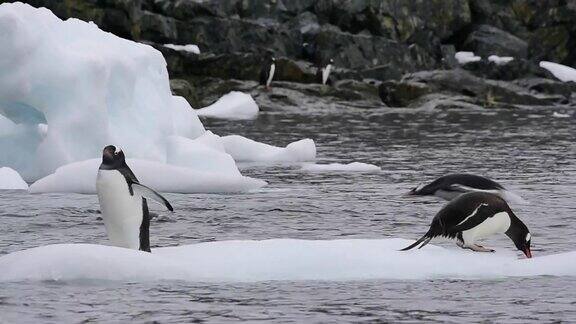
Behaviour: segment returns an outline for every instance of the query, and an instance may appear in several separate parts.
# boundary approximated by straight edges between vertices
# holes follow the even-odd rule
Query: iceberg
[[[0,167],[0,190],[28,190],[28,185],[15,170],[7,167]]]
[[[279,147],[261,143],[239,135],[222,136],[222,140],[227,153],[231,155],[236,162],[299,162],[314,161],[316,157],[316,147],[313,139],[303,139],[289,144],[285,147]]]
[[[197,109],[196,112],[199,116],[226,119],[252,119],[256,117],[259,111],[259,108],[251,95],[241,92],[233,91],[223,96],[211,105],[203,108]]]
[[[381,171],[381,168],[375,165],[365,163],[357,162],[353,162],[346,164],[337,163],[323,164],[306,164],[302,166],[302,170],[306,171],[319,172],[332,172],[336,171],[349,172],[376,172]]]
[[[158,248],[149,253],[116,247],[90,244],[67,244],[49,245],[11,253],[0,257],[0,282],[53,280],[62,281],[82,280],[137,281],[180,280],[194,282],[251,282],[275,280],[329,280],[333,281],[377,279],[404,280],[457,279],[477,280],[513,277],[548,276],[576,276],[576,252],[568,252],[525,259],[518,259],[517,253],[507,250],[490,253],[480,253],[454,248],[445,248],[429,245],[420,250],[408,251],[397,251],[414,241],[396,238],[391,239],[302,240],[292,239],[274,239],[259,241],[220,241],[173,247]]]

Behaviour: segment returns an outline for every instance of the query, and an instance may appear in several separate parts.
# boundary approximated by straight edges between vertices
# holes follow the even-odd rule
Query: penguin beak
[[[528,247],[523,250],[523,251],[527,258],[532,258],[532,256],[530,248],[529,249]]]

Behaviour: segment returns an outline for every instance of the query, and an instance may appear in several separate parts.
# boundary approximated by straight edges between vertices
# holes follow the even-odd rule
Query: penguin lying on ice
[[[173,211],[172,207],[166,199],[153,190],[141,184],[126,163],[124,154],[121,150],[117,150],[115,146],[109,145],[104,148],[102,162],[98,171],[96,186],[102,216],[108,236],[113,245],[133,249],[150,252],[149,230],[150,222],[150,216],[146,198],[154,200],[166,206],[168,210]]]
[[[433,219],[429,229],[419,240],[401,251],[409,250],[419,245],[419,249],[428,244],[433,238],[442,237],[456,240],[458,246],[480,252],[493,252],[495,251],[476,244],[477,240],[485,238],[493,234],[504,233],[513,241],[517,249],[523,252],[528,259],[532,257],[530,248],[531,242],[531,235],[527,227],[512,211],[504,199],[494,194],[482,192],[469,192],[461,195],[444,206]]]

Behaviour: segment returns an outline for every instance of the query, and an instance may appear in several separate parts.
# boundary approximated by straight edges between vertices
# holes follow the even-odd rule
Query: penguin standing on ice
[[[109,145],[104,148],[102,162],[98,171],[96,185],[102,216],[108,236],[113,245],[133,249],[150,252],[149,230],[150,216],[146,198],[152,199],[166,206],[168,210],[173,211],[172,207],[166,199],[153,190],[141,184],[126,163],[124,154],[121,150],[117,150],[115,146]]]
[[[264,86],[266,90],[269,90],[270,88],[271,83],[273,79],[276,67],[275,62],[275,58],[272,56],[270,56],[261,67],[260,76],[260,85]]]
[[[471,192],[487,192],[495,194],[505,199],[510,199],[519,202],[525,202],[522,198],[508,191],[500,184],[488,178],[471,174],[450,174],[441,177],[426,185],[421,185],[411,190],[407,195],[416,195],[420,196],[433,195],[447,200],[451,200],[464,193]]]
[[[326,64],[322,64],[318,66],[316,74],[316,81],[319,83],[323,85],[331,85],[332,83],[330,77],[331,70],[333,65],[333,59],[330,59],[328,63]]]
[[[494,194],[481,192],[470,192],[462,195],[451,201],[440,210],[433,219],[429,229],[419,240],[401,251],[409,250],[419,245],[419,249],[428,244],[433,238],[442,237],[456,240],[458,246],[478,252],[494,252],[494,250],[478,245],[476,241],[487,237],[493,234],[504,233],[513,241],[517,249],[523,252],[527,258],[531,258],[531,235],[527,227],[513,212],[504,199]]]

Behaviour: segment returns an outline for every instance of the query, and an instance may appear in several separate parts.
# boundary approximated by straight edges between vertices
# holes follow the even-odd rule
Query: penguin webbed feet
[[[464,249],[469,249],[475,252],[487,252],[492,253],[496,252],[494,249],[486,248],[480,245],[476,244],[466,244],[458,240],[457,245],[460,247]]]

